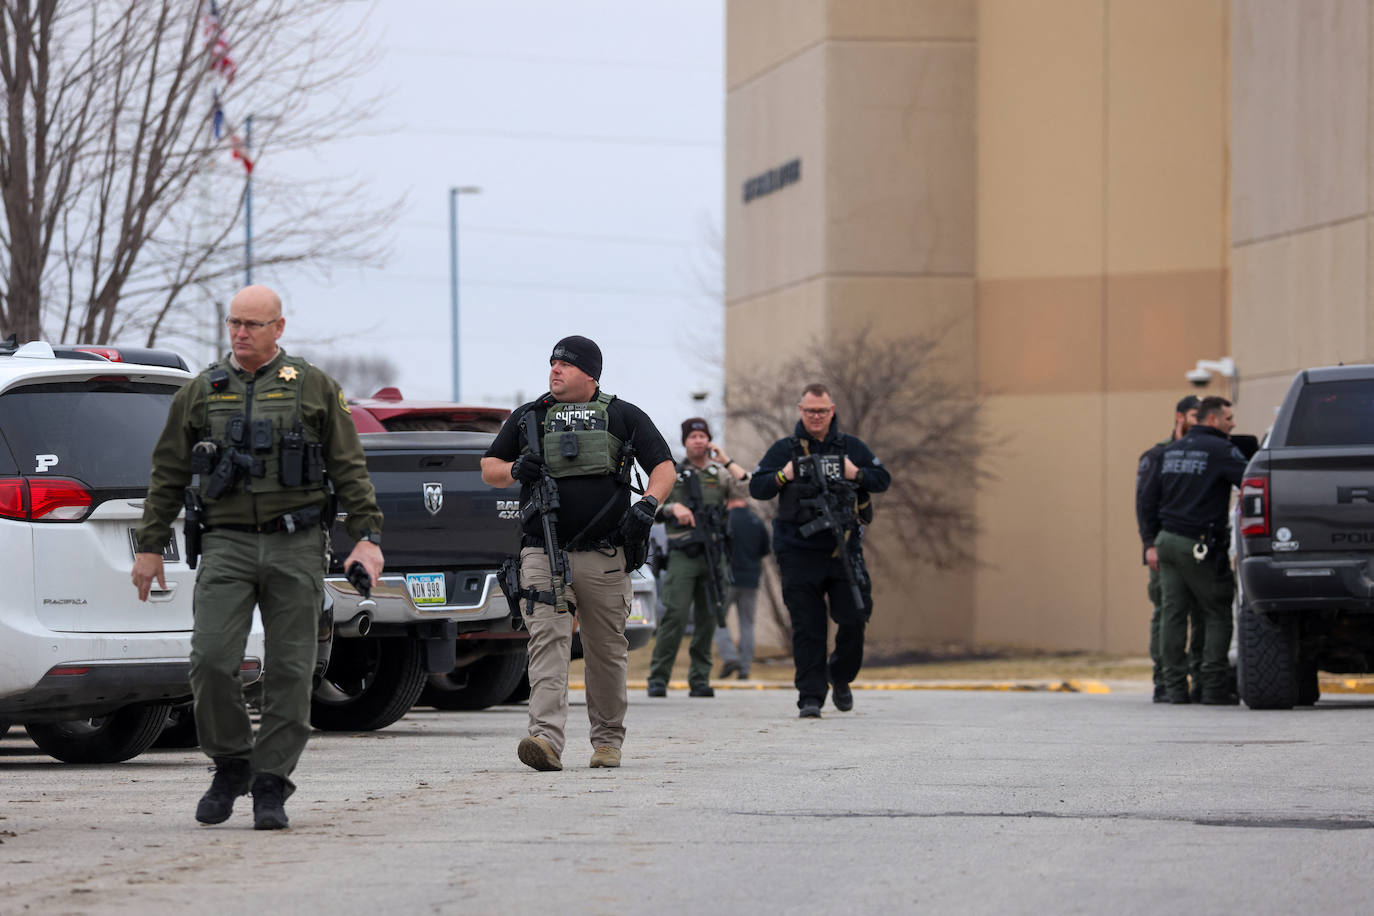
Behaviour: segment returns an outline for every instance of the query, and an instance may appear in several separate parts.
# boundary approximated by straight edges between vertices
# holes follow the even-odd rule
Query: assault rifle
[[[799,479],[802,467],[808,468],[812,483],[816,489],[816,496],[801,498],[800,507],[816,510],[818,516],[800,527],[802,537],[809,537],[817,532],[828,531],[833,535],[838,545],[838,553],[856,609],[861,609],[865,606],[860,587],[860,577],[850,550],[847,535],[852,529],[854,538],[858,536],[857,523],[854,516],[855,504],[855,488],[847,482],[840,483],[829,480],[826,475],[820,454],[809,454],[795,460]]]
[[[522,526],[537,514],[542,522],[544,549],[549,562],[553,603],[559,612],[568,613],[569,606],[564,587],[572,583],[572,573],[567,553],[559,544],[557,530],[558,513],[560,502],[557,486],[546,466],[543,466],[539,481],[530,485],[530,501],[519,508]],[[529,449],[536,456],[542,458],[542,442],[535,412],[531,410],[525,413],[521,421]]]
[[[694,467],[687,471],[686,487],[688,499],[687,505],[694,517],[695,525],[691,531],[680,543],[686,544],[697,543],[702,545],[708,573],[706,594],[708,605],[719,626],[726,626],[727,600],[727,571],[723,565],[721,546],[725,535],[726,519],[724,506],[707,506],[704,499],[699,474]]]

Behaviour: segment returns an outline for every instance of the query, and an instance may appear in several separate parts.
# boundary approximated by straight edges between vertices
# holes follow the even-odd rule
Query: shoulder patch
[[[1148,454],[1142,456],[1139,462],[1138,468],[1141,472],[1148,470],[1151,464],[1150,458]]]
[[[341,409],[347,414],[351,415],[351,410],[347,403],[344,395],[342,389],[338,389],[338,402]]]

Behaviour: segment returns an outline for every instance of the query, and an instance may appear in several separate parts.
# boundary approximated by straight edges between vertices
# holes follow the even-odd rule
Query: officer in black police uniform
[[[1155,540],[1160,530],[1157,478],[1164,450],[1186,434],[1196,422],[1200,397],[1189,394],[1177,402],[1171,435],[1144,452],[1138,460],[1136,480],[1136,514],[1138,530],[1142,540],[1142,562],[1149,570],[1147,593],[1153,609],[1149,632],[1149,650],[1153,669],[1154,703],[1167,702],[1159,646],[1159,634],[1162,606],[1157,550]],[[1200,700],[1201,682],[1200,674],[1201,656],[1205,627],[1201,619],[1196,617],[1191,620],[1191,636],[1189,646],[1190,669],[1195,685],[1195,699]]]
[[[774,524],[774,548],[782,581],[783,597],[791,618],[796,687],[801,718],[819,718],[828,683],[832,685],[835,708],[848,712],[854,702],[850,685],[861,668],[865,627],[873,608],[870,585],[863,565],[859,525],[851,525],[842,544],[828,531],[817,531],[805,538],[800,528],[811,519],[801,501],[816,494],[818,487],[805,476],[798,477],[796,459],[813,454],[823,455],[828,479],[848,482],[854,493],[853,518],[866,521],[870,516],[869,494],[887,490],[891,476],[863,441],[839,431],[832,398],[824,384],[807,385],[799,405],[800,418],[793,436],[777,440],[766,453],[750,479],[750,494],[760,501],[780,497]],[[848,550],[859,574],[863,607],[855,607],[839,550]],[[835,649],[827,661],[827,597],[830,617],[837,623]]]
[[[1156,485],[1162,529],[1156,539],[1162,596],[1160,643],[1165,691],[1170,704],[1190,703],[1186,646],[1188,619],[1196,607],[1205,623],[1201,702],[1210,705],[1233,705],[1239,701],[1230,688],[1227,655],[1231,639],[1234,583],[1228,555],[1228,516],[1231,488],[1241,486],[1247,459],[1228,437],[1235,425],[1230,400],[1210,396],[1200,401],[1197,426],[1163,451]]]

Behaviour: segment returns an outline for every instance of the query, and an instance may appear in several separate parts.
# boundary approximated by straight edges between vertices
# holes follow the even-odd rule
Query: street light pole
[[[458,195],[463,194],[477,194],[481,192],[481,188],[477,186],[455,186],[450,188],[449,197],[450,239],[451,346],[452,364],[452,400],[456,403],[460,401],[460,323],[459,290],[458,227]]]

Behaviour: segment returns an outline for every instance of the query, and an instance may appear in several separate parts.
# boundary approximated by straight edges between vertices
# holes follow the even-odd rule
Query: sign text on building
[[[743,188],[743,200],[746,204],[758,197],[764,196],[800,180],[801,170],[801,162],[798,158],[745,181]]]

